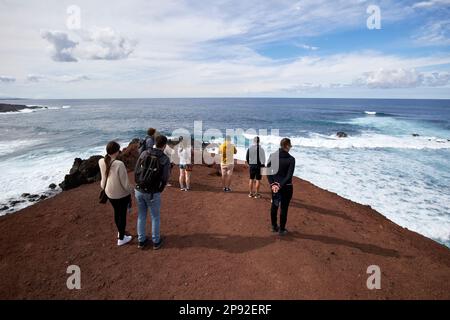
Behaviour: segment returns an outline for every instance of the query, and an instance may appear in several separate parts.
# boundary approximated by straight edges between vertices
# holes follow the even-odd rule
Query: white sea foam
[[[7,159],[0,162],[0,172],[2,172],[0,188],[0,205],[8,205],[9,200],[19,199],[21,193],[39,194],[48,191],[48,185],[52,183],[59,184],[68,172],[73,162],[76,157],[86,158],[92,155],[104,153],[104,146],[81,152],[69,152],[62,149],[48,149],[45,153],[39,152],[33,153],[29,153]],[[28,202],[15,206],[13,212],[31,204]],[[10,213],[11,211],[3,213]]]
[[[293,144],[291,153],[296,159],[296,165],[295,175],[312,182],[320,187],[362,204],[368,204],[398,224],[420,233],[431,238],[450,244],[450,219],[442,212],[450,212],[450,190],[444,186],[431,184],[426,180],[435,181],[450,181],[450,174],[434,169],[432,165],[427,164],[425,155],[420,159],[409,159],[406,164],[403,152],[416,152],[423,147],[438,147],[448,149],[437,142],[423,138],[413,143],[415,137],[392,137],[381,135],[364,135],[349,143],[344,141],[349,138],[340,139],[316,134],[312,138],[290,137]],[[275,136],[260,136],[262,145],[266,150],[271,147],[271,152],[278,147],[281,137]],[[241,161],[245,159],[245,147],[241,145],[237,156]],[[393,152],[378,152],[377,148],[395,148]],[[247,135],[246,139],[253,139],[252,135]]]
[[[28,139],[26,140],[18,140],[0,141],[0,156],[4,156],[24,149],[42,142],[42,140],[32,139]]]
[[[374,111],[366,111],[364,112],[368,115],[375,115],[378,113]]]
[[[450,243],[450,219],[442,212],[450,212],[450,203],[446,200],[450,199],[450,191],[442,186],[429,185],[423,176],[429,176],[450,181],[450,177],[444,177],[430,166],[425,165],[416,159],[408,159],[406,164],[404,157],[394,153],[377,154],[373,151],[367,151],[363,152],[346,150],[339,152],[325,153],[293,149],[293,154],[296,158],[298,163],[295,174],[314,183],[320,187],[334,192],[344,197],[363,204],[368,204],[398,224],[437,240]]]
[[[336,149],[351,149],[355,148],[362,149],[392,148],[399,149],[450,149],[450,142],[444,139],[433,137],[413,137],[412,135],[398,136],[393,136],[382,134],[370,133],[366,133],[356,136],[349,136],[345,138],[340,138],[334,135],[324,135],[316,133],[312,133],[309,137],[291,137],[291,141],[294,145],[302,147]],[[260,136],[262,143],[271,144],[278,144],[282,137],[274,136],[268,135],[270,136]],[[255,136],[249,135],[244,135],[247,139],[251,139]]]
[[[71,107],[70,105],[56,106],[52,106],[34,105],[25,105],[29,108],[19,110],[17,111],[13,111],[0,113],[1,114],[7,114],[11,115],[12,114],[31,113],[44,110],[53,110],[70,109]],[[30,107],[40,107],[31,109]]]
[[[35,112],[42,109],[30,109],[26,108],[28,109],[23,109],[16,111],[1,112],[0,115],[12,115],[16,114],[31,113]]]

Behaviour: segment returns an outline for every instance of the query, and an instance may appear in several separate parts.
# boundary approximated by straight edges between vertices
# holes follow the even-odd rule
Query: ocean
[[[249,129],[267,130],[268,135],[261,135],[261,143],[268,151],[275,150],[281,137],[290,137],[293,143],[292,155],[296,158],[295,175],[356,202],[369,205],[398,224],[420,233],[450,247],[450,100],[313,99],[245,98],[201,98],[195,99],[119,99],[79,100],[28,100],[0,101],[5,103],[48,106],[31,112],[0,113],[0,209],[12,199],[19,199],[22,193],[40,193],[47,190],[50,183],[58,184],[69,170],[75,157],[85,158],[91,155],[105,153],[104,146],[109,140],[116,140],[124,146],[133,138],[145,136],[147,127],[154,127],[170,136],[178,127],[194,132],[194,121],[202,121],[203,130],[218,129],[224,134],[226,129],[244,129],[244,138],[238,140],[238,156],[242,158],[253,134]],[[336,133],[342,131],[349,135],[345,138],[336,138]],[[17,205],[10,213],[31,203],[25,202]],[[222,139],[216,136],[217,143]]]

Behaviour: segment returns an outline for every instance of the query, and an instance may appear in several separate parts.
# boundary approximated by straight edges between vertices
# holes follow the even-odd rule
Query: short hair
[[[258,144],[260,143],[260,139],[259,136],[255,136],[257,137],[254,137],[253,141]]]
[[[162,135],[158,135],[160,136],[157,136],[155,140],[156,148],[160,148],[164,147],[167,143],[168,140],[166,136]]]
[[[288,138],[283,138],[280,142],[280,147],[284,148],[287,147],[292,147],[291,140]]]
[[[157,129],[151,128],[150,127],[147,131],[147,133],[149,136],[153,136],[155,134],[156,130]]]

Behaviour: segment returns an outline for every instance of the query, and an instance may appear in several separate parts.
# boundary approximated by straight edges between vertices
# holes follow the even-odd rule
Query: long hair
[[[111,141],[107,144],[106,149],[107,154],[104,159],[106,166],[106,177],[108,177],[110,171],[111,165],[111,156],[119,151],[120,151],[120,145],[115,141]]]

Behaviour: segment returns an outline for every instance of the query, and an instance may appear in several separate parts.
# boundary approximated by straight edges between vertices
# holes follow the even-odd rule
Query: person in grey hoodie
[[[272,193],[271,216],[272,228],[272,232],[279,232],[280,235],[284,235],[289,232],[286,228],[288,209],[293,193],[292,177],[293,177],[295,166],[295,158],[288,153],[292,147],[290,139],[284,137],[281,141],[279,150],[271,154],[267,166],[269,169],[268,180],[270,184]],[[280,207],[280,225],[277,224],[277,214]],[[278,165],[274,165],[275,161],[278,161]]]

